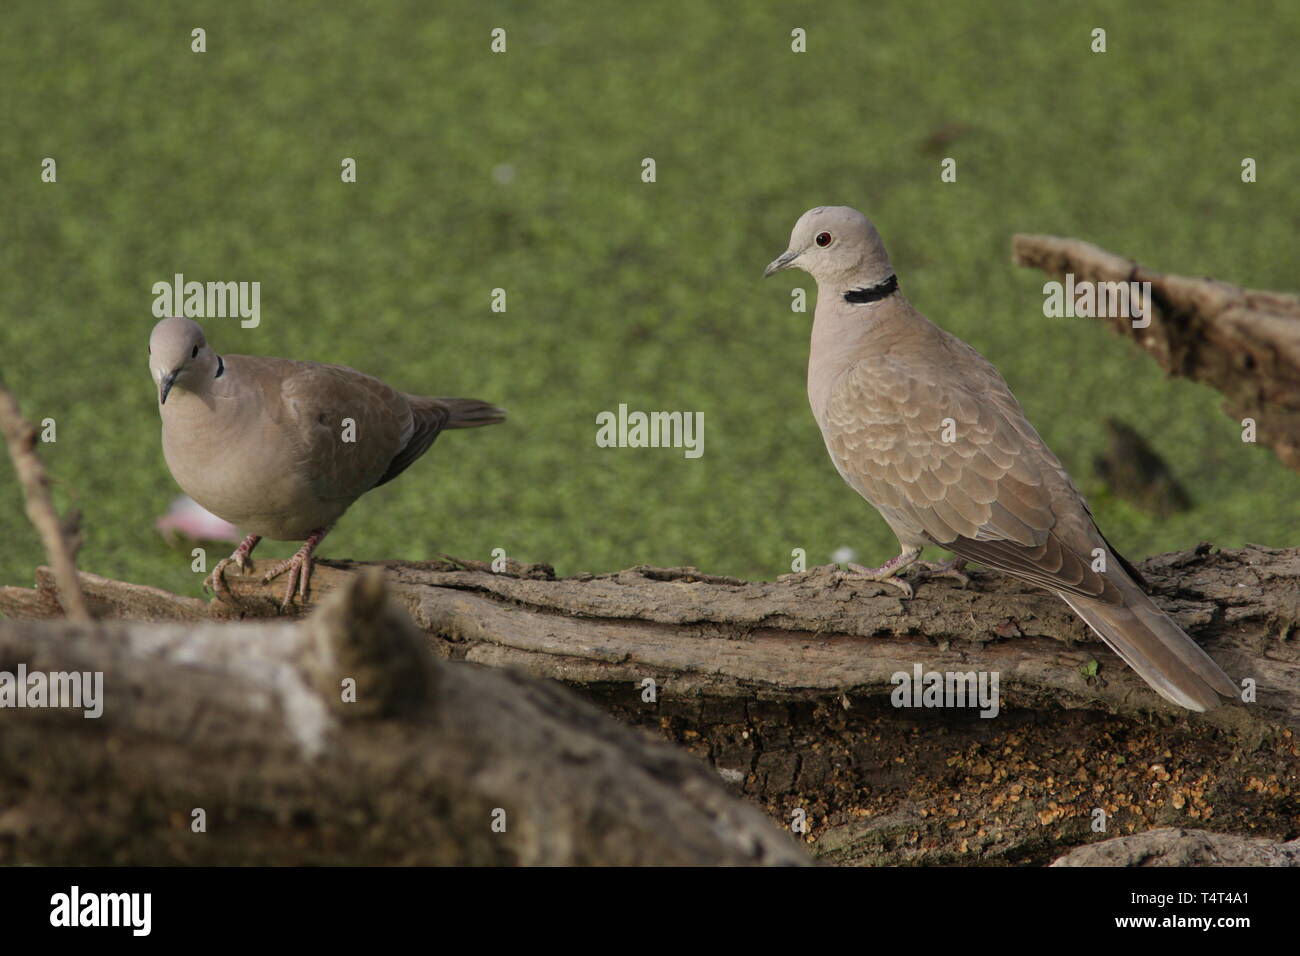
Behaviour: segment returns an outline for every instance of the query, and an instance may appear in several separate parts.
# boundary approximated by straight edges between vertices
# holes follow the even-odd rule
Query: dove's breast
[[[175,391],[163,410],[162,442],[165,460],[176,482],[197,503],[245,532],[279,540],[301,540],[319,528],[330,526],[347,509],[356,496],[323,498],[296,429],[256,401],[234,401],[219,394],[202,397]]]

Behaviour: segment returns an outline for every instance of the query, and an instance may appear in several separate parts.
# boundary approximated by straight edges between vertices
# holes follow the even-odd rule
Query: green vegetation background
[[[1009,239],[1017,230],[1078,236],[1161,269],[1279,290],[1296,290],[1300,4],[1089,1],[1075,4],[751,2],[729,5],[683,3],[7,3],[1,45],[0,369],[31,419],[55,418],[58,443],[42,446],[62,504],[84,510],[86,570],[198,594],[187,549],[166,546],[151,525],[177,491],[163,464],[146,350],[155,282],[172,277],[262,282],[262,325],[250,331],[227,319],[205,323],[216,349],[349,363],[407,391],[485,397],[511,409],[509,425],[443,436],[423,462],[358,504],[321,549],[325,557],[430,559],[443,552],[486,559],[494,548],[571,573],[654,563],[768,578],[788,570],[792,547],[821,564],[842,545],[873,561],[895,553],[886,525],[835,474],[805,402],[804,375],[810,316],[790,313],[791,285],[815,288],[801,272],[760,280],[798,215],[813,204],[855,204],[879,224],[910,300],[998,364],[1042,433],[1084,487],[1109,538],[1135,556],[1211,542],[1300,544],[1300,481],[1262,448],[1245,445],[1210,390],[1164,378],[1128,344],[1089,320],[1042,317],[1042,275],[1009,265]],[[1110,414],[1132,422],[1170,463],[1197,501],[1194,511],[1161,521],[1107,495],[1092,470]],[[705,457],[687,461],[678,450],[598,450],[594,415],[618,406],[705,412]],[[7,464],[0,468],[0,584],[27,584],[43,556]],[[939,183],[941,157],[958,159],[958,183]],[[489,53],[491,28],[508,29],[508,53]],[[360,182],[340,183],[341,158],[356,157]],[[58,184],[38,181],[44,156],[58,160]],[[1258,160],[1259,183],[1240,183],[1240,160]],[[508,289],[508,313],[489,311],[492,288]],[[206,28],[208,53],[189,52],[193,27]],[[792,28],[808,30],[808,53],[790,52]],[[1107,29],[1108,52],[1090,53],[1090,31]],[[639,181],[645,156],[657,160],[658,182]]]

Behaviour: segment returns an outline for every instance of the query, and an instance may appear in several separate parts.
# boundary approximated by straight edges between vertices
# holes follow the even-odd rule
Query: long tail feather
[[[1236,698],[1240,690],[1217,664],[1125,575],[1117,583],[1124,599],[1124,604],[1109,604],[1063,592],[1056,592],[1109,646],[1161,696],[1180,706],[1196,711],[1204,711],[1220,705],[1219,695]]]

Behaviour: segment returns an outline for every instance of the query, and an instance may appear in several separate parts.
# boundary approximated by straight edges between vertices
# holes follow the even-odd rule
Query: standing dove
[[[810,273],[819,285],[807,378],[808,399],[832,460],[844,480],[879,511],[900,541],[901,553],[878,568],[851,568],[867,579],[896,585],[910,597],[911,587],[894,576],[917,560],[925,546],[938,545],[959,556],[942,571],[951,574],[969,559],[1045,588],[1060,597],[1163,698],[1199,712],[1220,705],[1219,695],[1236,696],[1239,690],[1215,662],[1148,598],[1138,583],[1141,575],[1104,539],[1077,487],[1031,425],[1000,373],[971,347],[929,321],[904,298],[878,231],[864,215],[849,207],[815,207],[794,225],[788,250],[767,266],[765,277],[792,266]]]
[[[216,354],[207,344],[201,326],[188,318],[165,318],[156,324],[150,338],[150,369],[157,384],[164,456],[171,473],[186,494],[207,509],[248,534],[233,554],[216,565],[208,581],[218,596],[232,600],[223,575],[229,563],[247,571],[251,553],[262,537],[305,542],[291,558],[275,566],[263,577],[263,584],[287,571],[288,581],[282,607],[288,609],[296,595],[306,598],[314,550],[342,514],[364,493],[393,479],[425,453],[442,430],[477,427],[504,422],[505,411],[476,399],[420,397],[401,393],[377,379],[347,367],[267,357]]]

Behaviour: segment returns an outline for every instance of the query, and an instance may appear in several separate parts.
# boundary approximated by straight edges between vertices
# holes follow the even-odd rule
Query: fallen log
[[[1075,849],[1050,865],[1057,867],[1114,866],[1233,866],[1282,866],[1291,867],[1300,866],[1300,839],[1285,842],[1198,830],[1161,828],[1136,835],[1115,838]]]
[[[1300,551],[1257,547],[1220,551],[1208,548],[1156,557],[1140,565],[1161,605],[1255,696],[1252,701],[1193,716],[1161,701],[1051,595],[1000,575],[976,571],[968,589],[940,580],[923,582],[910,602],[878,584],[837,580],[826,568],[772,582],[748,582],[682,569],[635,568],[615,574],[557,579],[545,565],[512,565],[501,574],[478,562],[382,563],[393,598],[410,615],[438,656],[560,680],[626,723],[653,730],[693,752],[785,826],[806,819],[808,846],[826,861],[851,864],[913,862],[1049,862],[1069,847],[1100,838],[1090,827],[1099,808],[1110,820],[1106,836],[1212,820],[1217,829],[1283,837],[1297,826],[1300,766],[1293,733],[1300,720]],[[252,575],[229,578],[242,610],[83,573],[80,581],[95,616],[122,620],[198,622],[213,617],[275,615],[280,595]],[[895,674],[923,671],[997,672],[1001,704],[994,720],[970,710],[894,708]],[[0,610],[16,617],[58,616],[58,593],[43,570],[34,589],[0,588]],[[368,565],[324,561],[313,579],[316,600],[347,585]]]
[[[0,863],[51,865],[264,864],[639,865],[798,864],[807,861],[794,842],[756,809],[731,795],[712,772],[680,750],[626,729],[555,684],[436,658],[404,612],[386,600],[381,573],[351,577],[316,614],[297,622],[151,624],[0,621],[0,671],[103,672],[102,716],[87,720],[80,709],[41,707],[0,710]]]
[[[1017,234],[1012,239],[1012,259],[1015,264],[1038,268],[1050,274],[1095,282],[1151,282],[1152,306],[1149,325],[1137,328],[1127,315],[1102,318],[1118,333],[1133,340],[1169,374],[1208,384],[1225,395],[1225,412],[1236,422],[1251,418],[1257,427],[1255,440],[1271,448],[1287,467],[1300,472],[1300,300],[1284,294],[1238,287],[1221,281],[1160,273],[1081,240],[1042,235]]]

